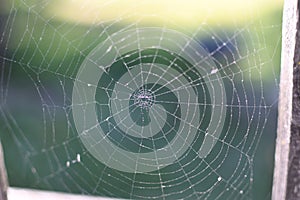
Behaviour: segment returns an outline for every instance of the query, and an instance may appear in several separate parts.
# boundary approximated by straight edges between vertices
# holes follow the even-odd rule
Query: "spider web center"
[[[144,109],[148,109],[151,108],[155,100],[155,96],[153,92],[144,88],[137,90],[134,94],[133,99],[134,97],[134,104]]]

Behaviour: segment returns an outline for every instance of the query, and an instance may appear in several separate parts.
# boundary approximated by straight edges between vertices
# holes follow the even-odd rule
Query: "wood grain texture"
[[[3,151],[2,146],[0,141],[0,200],[7,200],[7,196],[8,182],[6,171],[6,170],[5,166],[4,161]]]
[[[292,111],[291,132],[290,145],[289,160],[288,167],[287,188],[287,192],[286,199],[291,200],[300,200],[300,30],[299,17],[298,15],[297,30],[296,39],[296,43],[294,55],[293,74],[293,88]],[[298,12],[299,10],[299,1],[298,3]]]
[[[272,200],[282,200],[286,199],[287,185],[287,179],[289,166],[288,164],[289,160],[290,144],[292,114],[293,85],[293,71],[295,50],[296,40],[297,24],[298,20],[298,14],[297,10],[298,0],[285,0],[284,7],[283,17],[282,32],[282,40],[281,63],[280,88],[279,100],[278,123],[276,144],[275,157],[275,163],[273,183]]]

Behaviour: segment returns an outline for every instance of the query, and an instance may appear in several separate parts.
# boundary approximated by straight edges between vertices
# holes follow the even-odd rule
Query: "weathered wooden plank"
[[[278,123],[276,144],[275,159],[275,163],[273,183],[272,200],[281,200],[286,199],[287,195],[288,176],[289,170],[289,159],[290,145],[292,117],[293,83],[293,71],[295,50],[296,40],[297,25],[298,19],[298,14],[297,10],[298,0],[285,0],[284,7],[283,17],[282,32],[282,40],[281,63],[280,88],[279,101],[279,110]]]
[[[6,171],[6,170],[5,166],[4,161],[3,151],[2,146],[0,141],[0,200],[7,200],[7,196],[8,182]]]
[[[14,188],[10,187],[8,190],[8,199],[11,200],[114,200],[112,199],[107,197],[98,197],[83,195],[74,194],[70,194],[58,192],[45,191],[21,188]],[[115,200],[117,200],[118,199],[113,199]]]
[[[287,181],[287,192],[286,199],[293,200],[300,199],[300,31],[299,16],[298,16],[297,30],[296,39],[296,43],[294,55],[293,74],[293,91],[292,110],[291,133],[290,145],[289,160],[288,166],[289,166]],[[298,3],[298,13],[299,11],[299,1]]]

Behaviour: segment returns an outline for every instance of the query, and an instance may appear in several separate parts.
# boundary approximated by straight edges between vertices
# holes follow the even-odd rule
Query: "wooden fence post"
[[[0,200],[7,200],[7,196],[8,182],[6,171],[5,165],[4,162],[4,158],[2,146],[0,141]]]
[[[280,88],[279,101],[279,110],[275,158],[275,163],[273,183],[272,200],[296,199],[300,199],[300,129],[300,117],[296,119],[295,116],[300,116],[300,111],[299,96],[295,98],[295,94],[300,91],[299,82],[300,76],[299,72],[300,50],[300,37],[298,19],[299,21],[298,10],[298,0],[285,0],[284,5],[282,29],[282,40],[281,63]],[[299,110],[295,109],[295,104],[298,100]],[[298,147],[294,145],[298,143]]]

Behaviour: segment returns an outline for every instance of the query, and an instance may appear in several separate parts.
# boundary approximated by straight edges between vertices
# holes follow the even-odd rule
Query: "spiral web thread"
[[[1,54],[1,122],[1,139],[6,150],[8,170],[11,184],[35,188],[122,198],[147,199],[253,199],[257,188],[255,181],[267,185],[271,182],[270,178],[263,180],[258,177],[265,172],[256,172],[256,160],[265,159],[256,155],[261,154],[272,157],[270,153],[258,152],[259,145],[264,135],[275,131],[275,125],[267,122],[276,120],[277,90],[277,71],[273,63],[279,48],[280,37],[275,38],[275,47],[269,56],[267,35],[280,30],[280,21],[276,24],[266,24],[256,19],[242,26],[234,24],[234,29],[211,26],[205,21],[192,31],[187,31],[171,20],[160,26],[148,26],[139,21],[128,22],[132,16],[126,12],[121,19],[108,20],[100,23],[96,21],[87,26],[77,23],[68,23],[43,14],[52,5],[48,2],[13,1],[12,6],[4,16],[0,38]],[[265,79],[266,74],[272,78]]]

